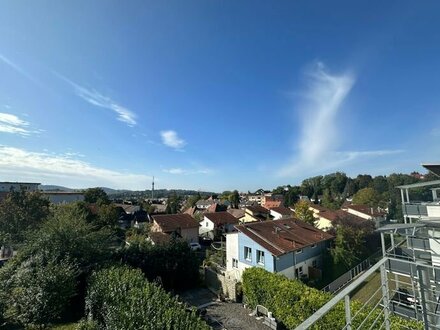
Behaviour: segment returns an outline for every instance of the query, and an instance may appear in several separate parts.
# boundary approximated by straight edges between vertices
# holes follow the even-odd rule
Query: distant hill
[[[137,191],[130,190],[124,189],[114,189],[106,187],[101,187],[107,194],[113,198],[143,197],[151,197],[151,190]],[[190,190],[176,189],[178,190],[157,189],[159,190],[155,190],[155,197],[158,198],[163,197],[167,197],[171,194],[174,193],[179,196],[192,195],[199,193],[203,196],[207,196],[217,194],[213,192],[209,192]],[[80,191],[88,188],[80,189],[74,189],[62,186],[54,185],[40,185],[39,188],[43,191],[60,191],[71,192]]]
[[[69,188],[63,186],[51,185],[40,185],[39,188],[42,191],[61,191],[72,192],[77,190]]]

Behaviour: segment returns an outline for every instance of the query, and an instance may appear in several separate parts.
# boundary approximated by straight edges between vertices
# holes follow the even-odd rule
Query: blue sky
[[[28,180],[73,187],[106,186],[116,188],[145,189],[150,187],[152,175],[156,177],[156,187],[212,190],[272,188],[282,184],[297,184],[309,176],[339,171],[352,175],[360,173],[383,174],[420,170],[419,163],[439,161],[440,113],[440,25],[438,1],[331,1],[4,1],[0,13],[0,180]]]

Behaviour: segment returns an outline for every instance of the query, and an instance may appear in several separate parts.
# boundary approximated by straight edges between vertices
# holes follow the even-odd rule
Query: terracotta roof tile
[[[217,226],[225,224],[238,224],[238,219],[228,212],[217,212],[213,213],[205,213],[204,216],[208,218],[211,221]]]
[[[181,227],[182,229],[199,227],[199,223],[193,218],[188,214],[172,214],[170,215],[153,215],[152,217],[155,222],[161,227],[163,232],[171,232],[176,230]]]
[[[333,238],[333,236],[310,225],[302,221],[293,218],[270,221],[252,223],[236,226],[235,228],[269,251],[275,256],[279,256],[286,253],[301,249],[307,246],[331,239]]]

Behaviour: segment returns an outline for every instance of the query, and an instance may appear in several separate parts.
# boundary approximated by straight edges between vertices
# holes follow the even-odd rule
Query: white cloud
[[[177,175],[184,175],[203,174],[211,174],[213,171],[210,169],[191,169],[173,168],[169,168],[171,169],[167,169],[161,170],[165,173]]]
[[[28,129],[29,125],[29,123],[21,119],[15,115],[7,113],[1,113],[0,111],[0,132],[4,133],[8,133],[17,134],[25,136],[32,134],[30,133],[36,133]]]
[[[298,177],[314,173],[319,173],[325,170],[338,169],[356,160],[382,156],[403,152],[400,150],[344,151],[337,150],[341,139],[341,130],[338,126],[342,106],[349,94],[355,82],[354,76],[350,73],[345,73],[337,75],[328,73],[322,63],[318,63],[312,71],[308,72],[308,87],[303,95],[303,99],[298,108],[301,121],[301,133],[296,148],[298,153],[294,155],[289,163],[281,169],[280,176],[293,176]]]
[[[162,143],[167,146],[168,146],[177,150],[181,150],[186,144],[186,143],[183,139],[179,138],[177,132],[176,132],[172,130],[169,130],[165,131],[161,131],[160,134],[162,139]]]
[[[128,126],[132,127],[137,124],[136,119],[137,115],[125,107],[117,103],[109,97],[106,96],[93,89],[88,89],[59,74],[54,71],[54,74],[71,85],[74,89],[76,94],[81,98],[87,102],[98,107],[114,111],[118,115],[117,119],[122,122],[126,123]]]
[[[114,188],[144,189],[150,185],[151,177],[146,175],[120,172],[95,166],[82,160],[74,158],[75,154],[71,152],[64,154],[51,154],[47,152],[33,152],[22,149],[0,145],[0,176],[6,180],[16,181],[23,180],[31,180],[48,184],[59,184],[74,187],[106,186]]]

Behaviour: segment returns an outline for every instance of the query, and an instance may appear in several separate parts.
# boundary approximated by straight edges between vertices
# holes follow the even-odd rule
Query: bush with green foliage
[[[314,313],[332,298],[332,295],[307,286],[301,282],[296,280],[290,280],[282,275],[270,273],[260,268],[247,268],[243,274],[243,291],[247,304],[252,307],[258,305],[262,305],[269,309],[277,319],[283,323],[289,329],[294,329]],[[345,325],[345,313],[343,301],[337,304],[312,327],[312,329],[342,329]],[[361,310],[362,303],[355,301],[351,301],[351,308],[352,315],[359,313],[353,321],[353,328],[359,327],[361,322],[365,320],[372,309],[367,306]],[[420,322],[406,320],[396,316],[391,316],[391,329],[396,330],[401,329],[403,325],[411,329],[422,329],[423,327]],[[369,328],[377,317],[379,317],[378,326],[383,322],[383,316],[379,316],[380,310],[374,310],[362,328]]]
[[[188,311],[177,299],[172,297],[160,287],[147,281],[141,271],[124,266],[105,269],[94,273],[90,278],[86,300],[86,313],[89,320],[97,322],[99,327],[111,330],[124,329],[209,329],[208,325],[198,318],[194,310]]]
[[[162,244],[153,246],[150,244],[131,244],[124,249],[121,257],[122,261],[136,268],[140,268],[144,273],[148,280],[153,281],[159,280],[166,289],[179,289],[191,287],[198,283],[199,275],[199,266],[200,262],[196,254],[191,250],[186,242],[174,240],[169,244]]]
[[[48,262],[43,262],[39,257],[27,259],[27,261],[19,265],[11,277],[6,281],[5,286],[10,288],[4,296],[6,305],[5,315],[9,318],[27,327],[34,326],[42,326],[59,320],[67,309],[69,301],[75,293],[77,271],[76,266],[66,261]]]

